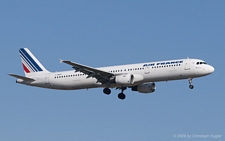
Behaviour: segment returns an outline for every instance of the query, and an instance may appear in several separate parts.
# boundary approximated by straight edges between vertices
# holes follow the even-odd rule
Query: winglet
[[[61,63],[65,60],[60,59],[59,58],[60,62]]]

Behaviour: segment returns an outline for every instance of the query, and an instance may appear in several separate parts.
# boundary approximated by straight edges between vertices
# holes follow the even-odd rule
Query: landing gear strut
[[[124,100],[126,97],[126,95],[122,92],[127,89],[126,87],[122,87],[121,90],[122,90],[121,93],[118,94],[118,98],[122,100]]]
[[[189,88],[192,89],[195,87],[192,85],[192,78],[191,78],[187,81],[189,81]]]
[[[108,88],[104,88],[103,91],[103,93],[109,95],[111,92],[112,91]]]

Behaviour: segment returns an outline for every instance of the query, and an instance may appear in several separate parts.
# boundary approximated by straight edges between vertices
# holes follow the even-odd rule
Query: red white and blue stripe
[[[25,72],[27,73],[38,72],[43,71],[44,68],[40,63],[34,56],[27,48],[23,48],[19,49],[20,56],[22,61],[22,65],[24,69]]]

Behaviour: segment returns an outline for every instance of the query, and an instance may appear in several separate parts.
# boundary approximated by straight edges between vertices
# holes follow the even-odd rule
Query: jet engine
[[[154,82],[150,82],[152,83],[146,83],[135,86],[132,87],[132,91],[138,91],[140,93],[151,93],[155,91],[156,90],[156,86]]]
[[[134,76],[131,74],[125,74],[117,76],[116,75],[115,80],[116,84],[120,84],[125,85],[133,84],[134,82]]]

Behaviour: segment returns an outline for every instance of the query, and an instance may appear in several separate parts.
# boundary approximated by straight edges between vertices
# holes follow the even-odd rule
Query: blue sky
[[[219,139],[208,138],[204,140],[224,140],[225,134],[225,113],[224,76],[225,68],[223,62],[224,58],[225,36],[225,2],[221,0],[215,1],[200,0],[178,1],[90,1],[61,1],[57,0],[51,1],[19,1],[1,0],[0,5],[0,40],[1,74],[0,113],[0,141],[22,141],[27,140],[38,141],[42,140],[55,141],[65,140],[69,141],[80,140],[84,141],[97,140],[120,141],[128,140],[132,141],[141,140],[185,140],[173,136],[178,134],[193,135],[222,135]],[[14,78],[8,77],[8,72],[23,75],[21,63],[18,51],[22,47],[28,47],[49,71],[59,71],[71,69],[68,65],[59,63],[59,58],[66,59],[90,66],[96,67],[163,60],[184,58],[188,57],[202,59],[215,67],[215,72],[211,75],[193,80],[194,90],[189,89],[187,80],[156,83],[157,89],[154,93],[146,95],[126,90],[127,99],[122,101],[117,98],[118,90],[113,90],[111,95],[107,96],[102,93],[102,89],[95,89],[71,91],[59,91],[32,87],[16,84]],[[203,138],[192,138],[188,140],[203,140]]]

